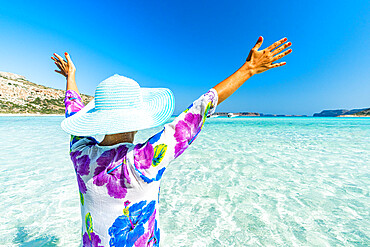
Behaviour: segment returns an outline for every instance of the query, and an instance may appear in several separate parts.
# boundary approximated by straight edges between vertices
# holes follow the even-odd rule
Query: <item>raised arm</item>
[[[263,72],[271,68],[278,67],[286,63],[279,63],[273,64],[273,62],[281,58],[291,52],[291,50],[281,52],[292,44],[290,43],[283,44],[288,40],[284,38],[265,49],[258,52],[258,50],[262,44],[262,37],[260,37],[254,47],[250,52],[245,64],[233,74],[218,84],[213,88],[196,100],[184,111],[170,123],[164,125],[164,129],[150,138],[144,143],[137,144],[134,149],[134,153],[135,169],[143,180],[148,183],[160,180],[167,164],[180,155],[187,149],[199,134],[207,117],[215,111],[216,106],[227,98],[233,93],[248,79],[253,75]]]
[[[66,61],[60,56],[54,52],[54,57],[50,57],[55,63],[59,69],[54,71],[66,77],[67,81],[66,86],[66,93],[64,103],[65,101],[65,116],[67,117],[71,116],[80,110],[84,107],[84,105],[79,94],[75,79],[75,75],[76,69],[68,53],[65,53]]]
[[[66,92],[64,101],[65,105],[65,117],[67,118],[73,115],[82,109],[84,106],[75,81],[75,75],[76,69],[68,53],[65,53],[66,61],[60,56],[54,52],[54,57],[50,57],[55,63],[59,69],[54,71],[66,77],[67,81],[66,88]],[[80,142],[80,146],[85,146],[91,144],[96,144],[96,139],[89,137],[82,137],[71,135],[70,144],[70,151],[72,151],[72,147],[76,142]]]
[[[251,50],[245,63],[237,71],[214,87],[218,94],[218,105],[234,93],[242,84],[255,74],[261,73],[270,69],[282,66],[286,64],[285,62],[273,63],[288,54],[293,50],[290,49],[283,52],[282,51],[290,46],[291,46],[291,42],[286,43],[288,38],[284,38],[274,43],[267,48],[259,51],[258,49],[262,46],[263,39],[261,35],[255,45]]]

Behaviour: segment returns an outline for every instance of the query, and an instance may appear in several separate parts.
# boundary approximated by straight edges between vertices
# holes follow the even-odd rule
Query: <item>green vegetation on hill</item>
[[[29,81],[22,76],[7,72],[0,72],[0,113],[13,114],[21,114],[25,113],[38,114],[64,114],[65,110],[64,101],[65,90],[51,88],[41,85],[39,85]],[[85,104],[92,100],[92,96],[81,94],[82,99]]]
[[[25,105],[16,104],[12,102],[0,100],[0,113],[14,114],[21,113],[31,113],[38,114],[36,113],[45,114],[64,114],[65,109],[64,106],[63,99],[55,99],[45,100],[41,101],[40,98],[36,98],[34,101],[26,103]]]
[[[367,109],[362,111],[354,114],[354,115],[363,116],[370,116],[370,108]]]

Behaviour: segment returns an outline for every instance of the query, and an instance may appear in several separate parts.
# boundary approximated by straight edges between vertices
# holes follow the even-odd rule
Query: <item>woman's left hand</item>
[[[75,75],[76,69],[68,53],[66,52],[65,51],[65,56],[67,60],[67,61],[62,58],[62,57],[55,53],[53,55],[55,56],[50,58],[55,61],[55,63],[59,69],[54,71],[56,72],[63,75],[64,76],[68,79],[68,77],[73,76]]]
[[[60,74],[61,74],[66,77],[67,81],[66,91],[67,90],[73,90],[77,93],[79,94],[75,79],[75,75],[76,69],[68,53],[66,51],[65,54],[66,59],[65,61],[62,57],[55,53],[52,55],[56,56],[50,58],[55,61],[55,63],[59,69],[54,71]]]
[[[250,52],[247,58],[244,66],[252,75],[261,73],[266,71],[270,69],[282,66],[286,64],[286,62],[272,63],[282,58],[292,52],[292,49],[284,51],[284,50],[292,45],[292,42],[284,43],[287,42],[287,38],[284,38],[274,43],[267,48],[261,50],[257,50],[261,47],[264,37],[260,36],[257,42]]]

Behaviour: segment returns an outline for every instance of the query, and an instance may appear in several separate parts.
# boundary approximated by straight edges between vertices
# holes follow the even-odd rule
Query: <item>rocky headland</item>
[[[354,115],[359,116],[370,116],[370,108],[366,109],[360,112],[354,114]]]
[[[348,115],[340,115],[337,117],[370,117],[370,108],[369,108],[367,109],[366,109],[362,111],[352,114]]]
[[[329,110],[324,110],[319,113],[316,113],[312,116],[315,117],[357,117],[370,116],[370,108],[365,108],[363,109],[355,109],[349,110],[345,109]]]
[[[31,82],[23,76],[7,72],[0,72],[0,115],[8,114],[31,115],[35,114],[38,115],[42,114],[55,115],[63,115],[65,110],[64,103],[65,90],[51,88]],[[89,102],[93,97],[88,95],[80,94],[85,104]]]

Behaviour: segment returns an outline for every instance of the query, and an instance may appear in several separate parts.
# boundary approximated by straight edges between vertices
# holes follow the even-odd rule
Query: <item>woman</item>
[[[66,61],[56,53],[52,58],[60,70],[55,71],[67,77],[67,90],[65,100],[66,118],[62,123],[62,128],[71,135],[70,154],[75,170],[80,193],[82,224],[82,246],[159,246],[160,236],[158,212],[158,201],[160,186],[160,180],[167,165],[182,153],[195,139],[203,126],[205,119],[215,111],[216,105],[221,103],[239,88],[251,76],[286,64],[285,62],[273,63],[291,52],[291,49],[283,51],[292,44],[285,38],[280,40],[263,50],[258,51],[264,39],[260,36],[243,66],[226,79],[218,84],[194,102],[172,122],[165,125],[161,131],[148,139],[145,143],[133,144],[135,134],[138,130],[161,125],[171,116],[174,108],[174,99],[170,90],[159,88],[142,88],[134,81],[123,76],[115,75],[100,83],[97,87],[94,100],[84,107],[75,82],[75,67],[70,58],[69,54],[65,53]],[[99,143],[92,136],[104,133],[104,139]]]

